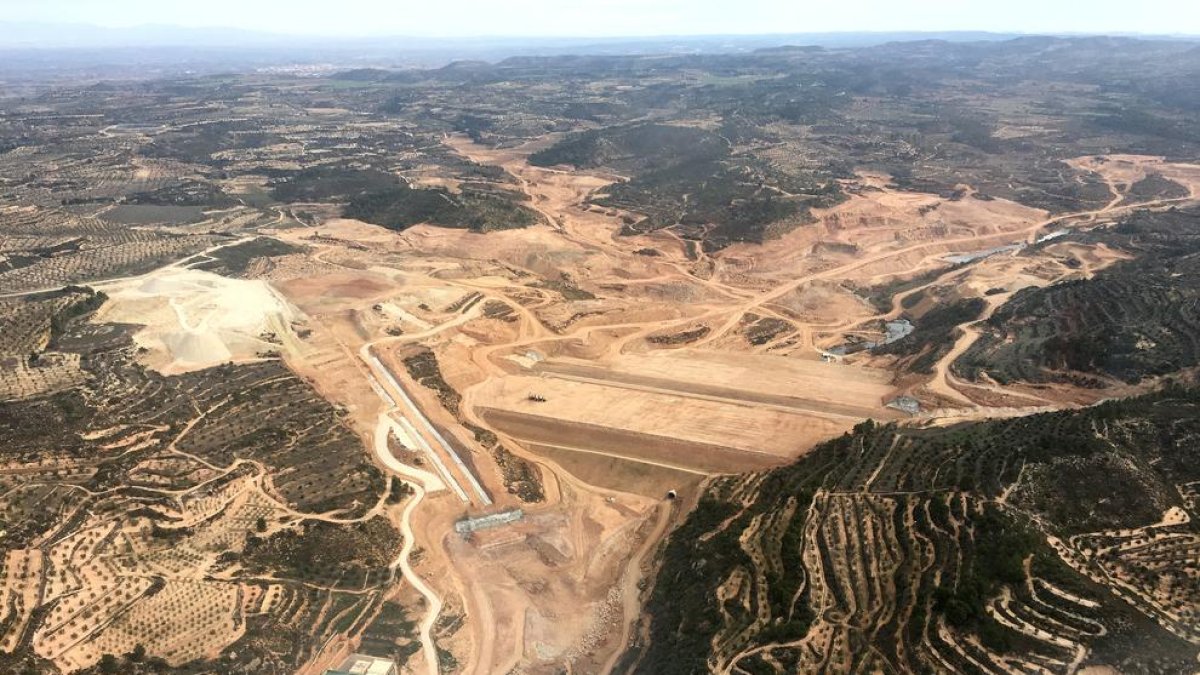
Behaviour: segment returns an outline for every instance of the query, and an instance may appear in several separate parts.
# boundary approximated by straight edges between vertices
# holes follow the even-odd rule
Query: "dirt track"
[[[438,648],[452,649],[469,673],[488,673],[569,660],[581,671],[608,672],[637,615],[636,583],[643,560],[663,532],[654,480],[676,482],[711,472],[756,470],[787,461],[818,441],[842,432],[863,417],[892,418],[884,405],[898,390],[874,359],[850,359],[851,365],[820,363],[821,347],[852,332],[870,336],[880,320],[901,315],[904,297],[945,284],[970,292],[994,274],[1011,280],[1009,294],[1023,285],[1053,282],[1044,272],[993,260],[952,271],[943,257],[1036,238],[1048,227],[1099,221],[1133,209],[1184,202],[1175,199],[1134,206],[1116,197],[1103,209],[1051,217],[1015,205],[990,202],[942,203],[947,218],[955,218],[950,237],[929,238],[933,224],[916,212],[938,198],[879,190],[851,200],[818,223],[752,250],[745,245],[690,261],[674,234],[618,238],[619,216],[582,207],[587,196],[613,177],[538,169],[523,162],[529,148],[491,150],[454,138],[450,145],[477,161],[502,167],[512,173],[550,225],[481,235],[419,226],[397,235],[346,220],[325,225],[316,256],[337,271],[334,285],[319,277],[286,282],[283,292],[320,327],[350,357],[307,371],[336,398],[343,383],[373,370],[353,356],[370,343],[386,349],[385,368],[404,379],[397,354],[417,346],[433,350],[445,382],[462,398],[452,413],[429,388],[404,381],[415,410],[468,447],[464,459],[498,506],[521,505],[528,521],[478,542],[445,536],[463,510],[450,492],[427,491],[411,508],[412,534],[425,552],[420,565],[451,572],[429,581],[423,594],[467,614],[466,630],[436,639]],[[541,504],[521,504],[506,488],[492,454],[469,442],[468,423],[493,434],[508,451],[537,468],[547,496]],[[974,335],[968,326],[927,387],[938,397],[962,404],[946,416],[1005,414],[1008,408],[988,407],[965,395],[947,371],[950,361],[969,347]],[[894,297],[887,311],[875,310],[846,288],[942,269],[929,280]],[[554,459],[589,477],[618,461],[644,478],[626,492],[583,483]],[[751,344],[745,332],[749,313],[778,321],[785,329],[765,344]],[[705,325],[702,338],[664,347],[645,339]],[[573,301],[534,281],[565,279],[591,292]],[[347,400],[366,428],[378,422],[378,409]],[[608,623],[607,594],[621,588],[619,620]],[[820,244],[825,239],[862,243],[853,256]],[[989,393],[1044,407],[1045,401],[1003,389]],[[581,619],[549,627],[548,617],[581,609]],[[337,240],[368,244],[368,251],[345,249]],[[460,469],[453,470],[463,490],[473,493]],[[877,208],[890,214],[881,225],[871,217]],[[634,254],[643,247],[662,252],[654,258]],[[537,593],[525,590],[531,576],[538,578]],[[607,523],[598,529],[586,523],[597,516]],[[565,560],[547,568],[543,555]],[[607,646],[578,652],[579,644]],[[498,302],[509,318],[495,317]],[[593,566],[582,561],[603,552]],[[417,431],[433,447],[437,439]]]
[[[425,498],[427,486],[432,486],[434,477],[419,472],[396,461],[388,447],[388,436],[392,431],[394,422],[385,414],[381,414],[375,438],[375,449],[377,457],[395,474],[408,480],[414,492],[405,506],[401,516],[401,531],[403,542],[401,550],[391,567],[392,575],[398,568],[404,579],[412,585],[425,599],[428,604],[419,625],[419,636],[427,671],[432,675],[439,674],[437,652],[430,633],[441,611],[442,602],[438,595],[413,571],[410,560],[417,541],[411,525],[412,514]]]

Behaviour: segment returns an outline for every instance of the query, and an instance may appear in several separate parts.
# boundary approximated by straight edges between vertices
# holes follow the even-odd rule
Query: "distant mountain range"
[[[1016,33],[968,32],[785,33],[762,35],[714,35],[638,37],[476,37],[448,38],[405,36],[341,38],[276,33],[229,28],[194,28],[171,25],[149,25],[121,28],[74,24],[0,22],[0,79],[11,82],[57,76],[135,79],[172,75],[236,72],[275,67],[363,68],[439,67],[456,60],[495,61],[521,56],[738,53],[787,46],[811,46],[836,49],[864,47],[909,41],[994,42],[1024,37]]]
[[[950,41],[977,41],[1010,39],[1014,34],[981,32],[811,33],[764,35],[731,35],[588,38],[504,37],[440,38],[404,36],[345,38],[296,35],[229,28],[196,28],[171,25],[148,25],[120,28],[64,23],[0,22],[0,48],[43,48],[170,47],[184,46],[245,48],[252,45],[264,48],[304,45],[381,48],[416,50],[455,48],[476,51],[502,49],[552,53],[564,50],[597,52],[651,49],[658,51],[673,49],[711,52],[732,51],[788,44],[848,47],[920,39],[938,39]]]

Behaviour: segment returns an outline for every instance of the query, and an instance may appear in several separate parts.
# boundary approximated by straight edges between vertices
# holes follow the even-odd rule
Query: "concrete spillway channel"
[[[490,506],[492,501],[472,471],[464,463],[456,450],[434,426],[411,398],[401,384],[390,371],[372,352],[369,345],[364,348],[366,360],[373,370],[382,376],[400,398],[406,408],[405,417],[415,420],[418,426],[426,432],[428,436],[436,442],[447,457],[449,457],[469,484],[481,506]],[[439,466],[439,470],[444,472],[452,488],[463,498],[462,490],[441,461],[437,452],[430,452]],[[421,438],[420,433],[413,433],[416,440]]]
[[[465,503],[471,500],[451,473],[440,456],[420,434],[406,417],[398,413],[398,402],[388,392],[379,381],[373,371],[368,370],[367,376],[369,384],[375,393],[387,404],[388,414],[395,424],[392,428],[394,436],[409,448],[415,446],[424,452],[435,465],[442,483],[447,486]],[[368,360],[369,367],[375,365]],[[382,363],[378,367],[382,368]]]
[[[434,451],[406,417],[401,416],[397,420],[400,426],[408,437],[412,439],[433,461],[442,479],[459,498],[462,502],[470,502],[469,497],[458,482],[454,478],[438,453]]]

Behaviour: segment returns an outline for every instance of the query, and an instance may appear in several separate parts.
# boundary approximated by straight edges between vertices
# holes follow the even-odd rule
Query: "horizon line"
[[[874,29],[855,30],[850,29],[804,31],[740,32],[717,33],[707,32],[685,33],[623,34],[616,33],[597,35],[563,34],[499,34],[443,35],[412,33],[390,33],[328,34],[304,32],[286,32],[226,25],[211,25],[197,26],[167,23],[144,23],[125,26],[112,26],[92,23],[8,20],[0,19],[0,25],[17,25],[62,28],[90,29],[101,32],[142,31],[161,29],[202,32],[248,33],[290,39],[305,39],[326,41],[357,40],[415,39],[437,41],[510,40],[524,41],[565,40],[574,41],[597,40],[656,40],[679,39],[766,38],[798,36],[857,36],[977,34],[1000,36],[1033,37],[1115,37],[1200,39],[1200,33],[1174,32],[1052,30],[1042,31],[985,29],[981,28],[915,29],[880,30]],[[7,44],[20,44],[19,38]],[[0,46],[6,42],[0,38]]]

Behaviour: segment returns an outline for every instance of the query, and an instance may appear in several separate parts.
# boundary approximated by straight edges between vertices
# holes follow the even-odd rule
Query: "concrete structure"
[[[907,396],[901,396],[887,403],[887,407],[902,411],[910,415],[916,415],[921,412],[920,401],[914,398]]]
[[[909,321],[905,319],[899,319],[886,322],[885,327],[886,335],[883,344],[887,345],[897,341],[911,334],[915,330],[915,326]]]
[[[455,531],[462,535],[466,535],[476,531],[490,528],[518,521],[523,518],[523,511],[517,507],[506,511],[479,517],[471,517],[460,520],[455,523]]]
[[[353,654],[344,661],[338,669],[324,671],[326,675],[397,675],[398,671],[396,665],[392,660],[361,654]]]

